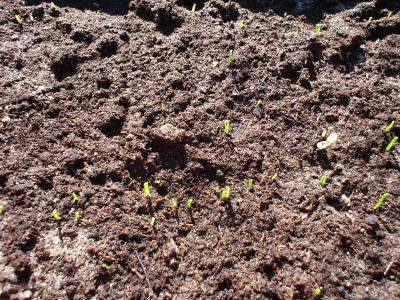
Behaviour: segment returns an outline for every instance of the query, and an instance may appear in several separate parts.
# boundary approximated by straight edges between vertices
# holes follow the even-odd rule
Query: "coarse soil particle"
[[[313,299],[316,287],[321,289],[323,299],[400,299],[400,152],[397,144],[389,154],[384,149],[392,138],[400,135],[400,2],[389,0],[364,1],[360,0],[207,0],[122,0],[54,1],[32,0],[0,1],[0,205],[3,210],[0,216],[0,299]],[[340,135],[335,146],[327,151],[317,151],[323,130]],[[384,192],[391,195],[375,213],[372,208]],[[219,193],[228,185],[231,189],[230,200],[222,203]],[[144,198],[143,183],[150,183],[151,198]],[[232,128],[228,135],[224,133],[224,120],[230,120]],[[398,121],[389,133],[383,130],[393,120]],[[327,176],[327,187],[321,187],[319,181],[323,175]],[[55,209],[62,220],[57,223],[51,215]],[[255,180],[253,190],[246,187],[249,179]],[[172,207],[171,198],[178,199],[178,209]],[[228,63],[229,50],[233,50],[233,63]],[[321,24],[321,34],[314,31],[317,23]],[[193,205],[189,210],[186,201],[193,198]],[[18,24],[15,15],[21,16],[22,24]],[[76,193],[78,200],[73,201],[72,192]],[[155,226],[148,224],[154,216]]]

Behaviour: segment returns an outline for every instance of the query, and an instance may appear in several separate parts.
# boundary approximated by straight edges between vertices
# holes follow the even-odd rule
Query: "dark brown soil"
[[[193,0],[54,1],[56,8],[50,8],[50,1],[31,0],[1,1],[0,6],[0,205],[5,209],[0,218],[0,299],[311,299],[319,286],[325,299],[400,299],[400,148],[397,144],[389,154],[384,148],[394,136],[400,136],[400,2],[393,0],[360,1],[314,0],[198,0],[196,13],[192,13]],[[323,130],[339,134],[337,145],[326,151],[316,149]],[[226,185],[231,187],[231,199],[223,204],[218,194]],[[391,194],[378,211],[372,209],[383,192]],[[143,183],[150,182],[151,199],[144,198]],[[224,120],[231,120],[232,129],[228,136],[224,132]],[[383,131],[393,119],[398,122],[390,132]],[[328,179],[327,187],[321,187],[319,181],[324,174]],[[179,208],[174,212],[170,200],[178,198]],[[253,191],[247,188],[247,180],[255,180]],[[58,211],[62,221],[56,222],[51,214]],[[189,197],[193,199],[193,209],[185,207]],[[229,50],[233,50],[233,64],[228,64]],[[79,222],[73,220],[76,211],[82,213]],[[321,24],[321,34],[315,32],[316,22]],[[153,216],[156,221],[153,229],[148,223]],[[72,201],[72,191],[78,195],[79,201]],[[14,15],[22,17],[22,25],[18,24]]]

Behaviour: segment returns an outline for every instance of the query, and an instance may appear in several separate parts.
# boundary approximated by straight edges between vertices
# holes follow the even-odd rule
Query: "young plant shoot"
[[[15,20],[17,21],[18,25],[22,26],[23,22],[21,17],[19,15],[15,15]]]
[[[374,211],[378,210],[383,203],[390,195],[389,193],[384,193],[379,199],[375,205],[374,205],[373,209]]]
[[[155,225],[156,220],[155,217],[152,217],[149,222],[150,227],[154,227]]]
[[[327,176],[323,175],[320,180],[320,185],[321,187],[325,187],[327,184]]]
[[[144,195],[145,197],[150,199],[151,197],[151,195],[149,187],[149,183],[147,182],[145,182],[144,185]]]
[[[271,181],[274,182],[277,180],[278,176],[277,172],[276,174],[275,174],[271,177]]]
[[[53,217],[56,222],[60,222],[61,220],[61,218],[57,210],[54,210],[52,213],[52,215]]]
[[[242,21],[241,19],[238,23],[238,25],[239,29],[243,29],[245,26],[243,19]]]
[[[0,205],[0,215],[3,215],[4,211],[4,207]]]
[[[187,207],[190,211],[192,209],[193,203],[193,199],[191,198],[190,197],[187,201]]]
[[[50,5],[50,9],[52,10],[56,10],[57,8],[57,7],[54,2],[51,2]]]
[[[74,203],[79,202],[79,198],[77,194],[74,192],[71,193],[71,197],[72,203]]]
[[[336,143],[338,138],[338,134],[334,133],[332,133],[327,137],[326,141],[322,141],[318,143],[317,142],[317,147],[319,150],[323,150],[331,148]]]
[[[221,199],[224,203],[225,202],[229,201],[230,197],[231,190],[229,186],[226,186],[224,190],[222,190],[221,195]]]
[[[398,137],[394,137],[390,142],[385,149],[386,152],[389,153],[395,145],[397,143],[398,139]]]
[[[393,12],[391,11],[389,11],[387,15],[387,18],[390,18],[392,16]]]
[[[224,120],[224,131],[226,135],[229,135],[231,129],[231,125],[230,120]]]
[[[385,130],[383,131],[388,132],[392,130],[396,123],[396,122],[394,119],[385,129]]]
[[[321,297],[322,295],[322,288],[321,288],[317,287],[319,288],[314,289],[313,293],[315,297]]]
[[[106,263],[103,263],[102,266],[102,268],[106,271],[110,270],[111,266]]]
[[[319,24],[316,24],[315,30],[316,34],[320,34],[321,32],[321,24],[317,23]]]
[[[175,212],[178,208],[178,200],[176,198],[172,198],[171,203],[173,209]]]
[[[229,50],[228,63],[230,65],[234,64],[233,63],[233,58],[234,60],[233,55],[233,50]]]
[[[369,23],[371,23],[373,21],[373,17],[371,17],[373,16],[369,17],[368,22]]]
[[[262,104],[262,101],[261,100],[257,100],[256,103],[256,108],[261,108]]]
[[[192,13],[195,13],[196,11],[196,6],[197,6],[195,2],[192,7]]]
[[[247,182],[247,186],[249,190],[253,190],[254,186],[254,179],[249,179]]]
[[[76,211],[74,215],[74,218],[76,222],[79,222],[81,218],[81,215],[79,211]]]

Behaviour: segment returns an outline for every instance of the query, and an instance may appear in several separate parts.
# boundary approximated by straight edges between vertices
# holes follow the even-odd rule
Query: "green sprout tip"
[[[111,266],[106,263],[103,263],[102,266],[103,269],[107,271],[110,270]]]
[[[151,198],[150,188],[149,187],[149,183],[147,182],[145,182],[143,186],[144,186],[144,196],[147,198]]]
[[[77,194],[74,192],[71,193],[72,203],[74,203],[79,202],[79,198]]]
[[[196,11],[196,6],[197,6],[195,2],[192,7],[192,13],[195,13]]]
[[[388,132],[392,130],[396,123],[396,122],[394,119],[385,129],[385,130],[383,131]]]
[[[50,9],[54,10],[58,8],[57,7],[54,2],[51,2],[50,5]]]
[[[243,29],[245,26],[245,24],[243,20],[240,20],[238,23],[238,25],[239,29]]]
[[[193,203],[193,199],[191,198],[190,197],[187,201],[187,207],[189,210],[192,209]]]
[[[178,200],[176,198],[172,198],[171,201],[171,203],[173,210],[177,210],[178,208]]]
[[[375,211],[380,208],[380,207],[383,203],[390,195],[389,193],[384,193],[379,199],[375,205],[374,204],[373,210]]]
[[[222,190],[221,195],[221,200],[224,202],[229,201],[231,192],[231,190],[229,186],[226,186],[224,190]]]
[[[271,181],[275,182],[277,180],[278,176],[277,172],[276,174],[275,174],[271,177]]]
[[[81,215],[79,211],[76,211],[74,215],[74,218],[77,223],[81,218]]]
[[[249,190],[252,190],[254,186],[254,179],[249,179],[247,182],[247,186]]]
[[[234,64],[233,63],[233,58],[234,60],[233,55],[233,50],[229,50],[228,63],[230,65]]]
[[[230,120],[224,120],[224,131],[226,135],[229,135],[231,129],[231,125]]]
[[[155,225],[156,220],[155,217],[152,217],[149,222],[149,225],[152,227],[156,226]]]
[[[320,185],[321,187],[325,187],[327,184],[327,176],[323,175],[320,180]]]
[[[57,210],[54,210],[52,213],[52,215],[53,217],[56,222],[60,222],[61,220],[61,218]]]
[[[394,137],[386,147],[385,150],[388,154],[389,153],[393,147],[394,147],[398,140],[398,139],[397,135],[396,137]]]
[[[314,296],[318,297],[322,296],[322,288],[319,288],[319,287],[315,289],[314,290],[313,292]]]
[[[319,24],[316,24],[315,30],[316,34],[320,34],[321,32],[321,24],[317,23]]]
[[[1,204],[0,206],[0,215],[3,215],[4,213],[4,208]]]
[[[23,23],[22,19],[19,15],[15,15],[15,19],[19,25],[22,25]]]

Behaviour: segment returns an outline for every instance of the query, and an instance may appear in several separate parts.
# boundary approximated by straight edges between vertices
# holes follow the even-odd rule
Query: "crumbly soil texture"
[[[384,150],[391,140],[400,135],[400,1],[274,0],[53,0],[0,0],[0,299],[400,299],[400,149],[398,143],[389,151]],[[316,145],[332,133],[338,134],[336,145],[320,151]],[[389,194],[379,209],[372,209],[384,192]],[[221,191],[230,186],[230,196],[222,202]],[[145,197],[143,185],[149,183],[151,197]],[[325,187],[320,184],[321,176],[328,178]],[[389,131],[384,128],[394,120],[395,124]],[[177,199],[177,208],[170,202]]]

